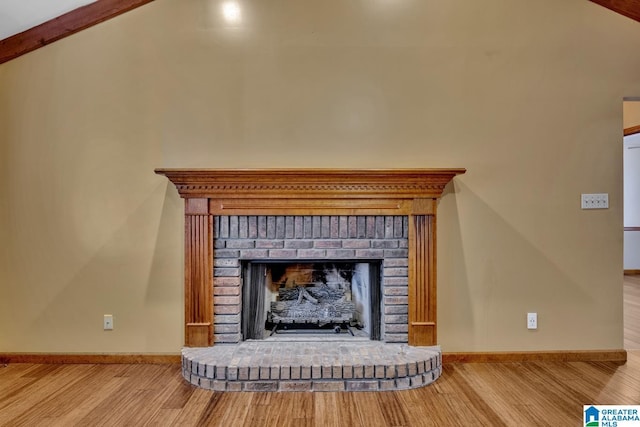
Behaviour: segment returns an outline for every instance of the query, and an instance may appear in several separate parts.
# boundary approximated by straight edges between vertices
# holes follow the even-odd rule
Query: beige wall
[[[426,167],[466,167],[469,171],[449,186],[439,206],[438,265],[439,340],[444,351],[622,348],[622,180],[620,140],[623,96],[640,96],[640,56],[640,25],[585,0],[389,1],[385,0],[243,1],[242,23],[230,25],[221,20],[217,0],[158,1],[0,66],[0,351],[178,353],[182,342],[182,202],[165,178],[152,174],[155,167]],[[611,208],[605,211],[580,211],[581,192],[609,192]],[[526,312],[539,312],[539,330],[526,330]],[[102,314],[114,314],[115,331],[102,332]]]

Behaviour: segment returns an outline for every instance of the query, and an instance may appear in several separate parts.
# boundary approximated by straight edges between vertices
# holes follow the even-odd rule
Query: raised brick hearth
[[[434,382],[441,374],[441,354],[438,347],[414,347],[398,344],[387,344],[372,341],[366,342],[321,342],[317,341],[277,342],[249,341],[236,345],[220,345],[208,348],[184,349],[182,357],[183,375],[187,381],[200,387],[217,391],[387,391],[420,387]]]

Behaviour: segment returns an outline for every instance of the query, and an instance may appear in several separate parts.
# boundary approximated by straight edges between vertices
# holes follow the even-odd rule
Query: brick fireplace
[[[242,266],[247,261],[303,260],[310,261],[372,260],[381,264],[381,340],[390,343],[407,343],[412,346],[437,345],[436,310],[436,224],[437,202],[447,184],[454,176],[464,173],[465,169],[400,169],[378,170],[292,169],[252,170],[157,169],[156,173],[166,176],[176,187],[185,204],[185,347],[208,347],[218,343],[236,343],[242,340],[241,320]]]
[[[237,343],[248,337],[241,327],[243,317],[249,317],[248,302],[243,300],[242,295],[253,286],[252,275],[247,273],[247,265],[265,264],[268,271],[289,264],[295,265],[321,263],[325,266],[369,264],[378,266],[374,280],[367,280],[366,286],[377,289],[367,289],[367,294],[378,295],[372,321],[379,330],[372,338],[387,342],[408,343],[408,216],[339,216],[216,216],[213,221],[214,238],[213,319],[214,343]],[[285,324],[284,328],[295,329],[296,324]],[[367,310],[371,311],[369,301],[364,301]],[[349,301],[352,293],[349,284]],[[313,327],[305,330],[313,332]]]

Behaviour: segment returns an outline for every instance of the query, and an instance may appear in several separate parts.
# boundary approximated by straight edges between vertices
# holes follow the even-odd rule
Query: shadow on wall
[[[438,228],[438,339],[444,351],[496,351],[586,349],[613,347],[589,341],[587,330],[600,329],[597,335],[602,337],[605,332],[621,339],[618,348],[622,348],[622,327],[615,329],[622,312],[614,307],[602,307],[601,296],[611,293],[611,287],[603,286],[596,290],[593,283],[581,283],[562,268],[560,259],[553,259],[518,230],[517,224],[512,225],[497,211],[493,209],[459,178],[449,185],[440,202]],[[526,328],[526,312],[538,312],[540,322],[538,330],[530,331]],[[562,224],[545,224],[545,227],[562,227]],[[609,285],[621,287],[620,282]],[[569,241],[567,251],[571,250]]]
[[[179,197],[167,184],[159,179],[159,183],[137,206],[94,254],[61,289],[47,305],[45,309],[29,327],[28,336],[42,338],[36,351],[93,352],[174,353],[179,351],[183,343],[182,232],[182,208]],[[114,330],[107,332],[102,330],[102,314],[114,314]]]
[[[160,219],[158,226],[154,251],[150,268],[145,300],[150,309],[149,315],[159,319],[174,319],[179,316],[179,337],[172,336],[168,338],[166,329],[158,326],[153,322],[146,322],[146,335],[153,342],[162,342],[168,340],[173,343],[178,337],[180,348],[184,342],[184,213],[184,203],[171,183],[165,180],[165,192]],[[177,325],[170,325],[173,331]]]

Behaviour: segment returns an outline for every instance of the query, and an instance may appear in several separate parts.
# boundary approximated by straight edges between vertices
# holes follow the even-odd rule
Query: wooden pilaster
[[[409,220],[409,344],[416,346],[436,345],[437,341],[436,326],[436,292],[435,269],[435,215],[410,215]]]
[[[208,199],[185,199],[185,337],[185,346],[190,347],[198,347],[209,346],[213,344],[213,304],[212,299],[213,277],[213,218],[208,212]]]

